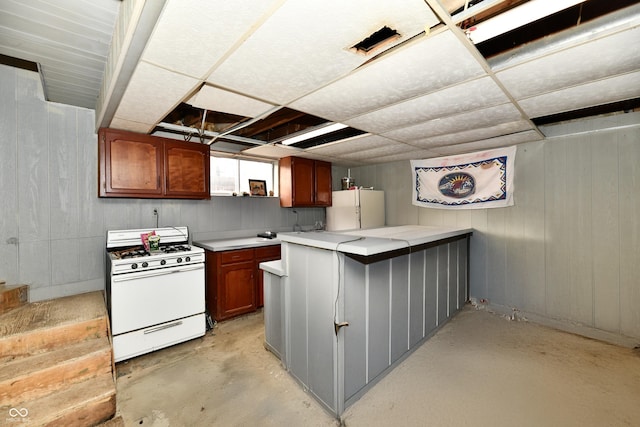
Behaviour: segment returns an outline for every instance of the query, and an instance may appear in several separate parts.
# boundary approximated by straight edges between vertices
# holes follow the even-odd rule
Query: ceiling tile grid
[[[508,103],[451,116],[435,119],[427,122],[388,132],[382,135],[400,141],[419,144],[423,141],[428,141],[428,138],[449,133],[455,133],[466,130],[478,129],[519,120],[522,118],[520,111],[512,104]]]
[[[451,21],[442,25],[427,3],[441,12],[443,1],[405,0],[385,2],[326,0],[161,0],[135,2],[142,18],[113,34],[119,11],[130,10],[132,3],[115,0],[5,0],[0,2],[0,54],[38,62],[48,100],[94,109],[106,67],[117,67],[121,58],[126,72],[114,85],[114,95],[100,124],[141,133],[153,133],[164,118],[193,113],[197,118],[199,109],[216,113],[203,118],[224,122],[226,113],[245,129],[213,143],[211,149],[276,159],[290,154],[352,164],[364,164],[454,154],[537,140],[543,136],[534,123],[558,121],[568,113],[618,103],[616,108],[635,109],[640,97],[640,15],[640,3],[580,23],[568,22],[567,29],[515,47],[507,45],[500,54],[482,59],[483,48],[474,46]],[[369,133],[305,149],[274,144],[289,133],[315,126],[324,119],[339,122]],[[386,25],[401,35],[368,55],[356,54],[349,48]],[[318,117],[287,123],[287,129],[265,143],[257,130],[282,123],[283,118],[305,116],[282,106]],[[126,34],[132,41],[124,55],[106,66],[111,39]],[[192,124],[176,120],[187,132]],[[602,6],[612,4],[604,0],[592,0]],[[481,7],[500,1],[485,0]],[[279,114],[262,121],[277,109]]]
[[[403,153],[395,154],[387,154],[383,156],[379,157],[364,159],[361,161],[364,163],[379,163],[392,162],[404,160],[426,159],[429,158],[437,157],[441,154],[431,151],[427,150],[417,150]]]
[[[462,144],[439,147],[431,150],[436,152],[440,155],[453,155],[466,153],[494,148],[503,147],[529,142],[541,140],[542,136],[535,130],[531,130],[529,131],[521,132],[473,142]]]
[[[532,130],[532,124],[527,120],[521,120],[513,122],[503,123],[483,128],[477,128],[460,132],[448,133],[443,135],[432,137],[416,143],[417,146],[431,148],[477,141],[504,135],[520,132],[527,130]]]
[[[365,62],[368,58],[347,49],[386,25],[396,28],[401,35],[396,44],[422,31],[429,22],[437,22],[432,12],[422,0],[403,0],[395,2],[392,9],[386,4],[360,0],[346,2],[339,0],[287,1],[230,55],[225,62],[213,71],[208,81],[216,85],[224,87],[275,103],[286,104],[348,73]]]
[[[406,101],[366,114],[344,121],[348,125],[360,129],[364,129],[370,132],[380,133],[441,117],[503,103],[509,101],[506,95],[490,77],[484,77],[449,87],[438,91]]]
[[[450,31],[446,30],[429,36],[425,36],[378,59],[348,76],[329,85],[291,104],[292,108],[335,121],[342,122],[354,117],[406,99],[434,91],[484,74],[483,68],[464,45]]]
[[[388,156],[417,151],[416,147],[394,141],[391,141],[385,145],[375,148],[368,149],[340,155],[340,157],[346,159],[351,159],[360,160]]]
[[[331,156],[340,156],[344,154],[381,147],[394,143],[395,141],[376,135],[366,134],[346,140],[310,148],[306,151]]]
[[[182,98],[185,93],[189,93],[199,82],[195,79],[169,71],[164,69],[141,61],[137,67],[130,81],[126,92],[114,116],[124,120],[147,124],[146,134],[155,127],[156,122],[175,106],[176,101]]]
[[[238,94],[214,87],[205,84],[191,99],[187,100],[187,103],[193,106],[207,110],[221,112],[254,118],[259,116],[274,108],[275,105],[261,101]]]
[[[232,1],[216,0],[168,0],[151,38],[145,48],[142,59],[149,62],[198,79],[206,79],[213,66],[224,57],[235,44],[252,29],[256,21],[280,3],[280,0],[236,0]]]
[[[626,99],[640,97],[640,71],[633,72],[580,85],[520,100],[519,104],[530,117],[539,117],[572,110],[590,107],[604,103],[610,103]]]

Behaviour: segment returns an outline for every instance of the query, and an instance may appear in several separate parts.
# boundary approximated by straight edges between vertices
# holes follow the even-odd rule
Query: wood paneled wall
[[[470,248],[470,297],[487,299],[491,305],[509,310],[515,309],[566,326],[584,326],[606,332],[600,338],[640,339],[640,112],[634,116],[621,115],[567,125],[569,135],[549,138],[545,141],[519,145],[516,156],[515,205],[509,208],[456,211],[415,207],[411,203],[411,174],[409,162],[353,168],[350,172],[359,185],[372,186],[386,191],[387,225],[413,224],[470,226],[475,229]],[[594,131],[594,121],[630,120],[636,124],[615,130]]]

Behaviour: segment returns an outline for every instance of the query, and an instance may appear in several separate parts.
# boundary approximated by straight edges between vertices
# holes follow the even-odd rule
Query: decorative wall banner
[[[416,206],[442,208],[471,209],[505,207],[513,205],[513,183],[516,146],[460,155],[420,160],[412,160],[411,164],[413,180],[412,203]]]

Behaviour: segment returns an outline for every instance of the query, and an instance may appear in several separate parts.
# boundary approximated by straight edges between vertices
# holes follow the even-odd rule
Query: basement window
[[[211,155],[210,158],[210,194],[216,196],[230,196],[234,193],[240,196],[245,192],[249,193],[249,180],[265,180],[267,195],[272,190],[277,197],[277,162],[249,160],[218,156]]]

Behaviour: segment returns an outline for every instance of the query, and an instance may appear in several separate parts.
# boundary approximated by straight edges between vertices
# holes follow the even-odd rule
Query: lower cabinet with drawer
[[[280,244],[260,247],[216,252],[206,250],[206,295],[207,307],[217,322],[236,316],[252,312],[263,305],[262,278],[262,272],[258,266],[262,262],[280,259]]]

